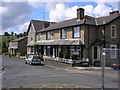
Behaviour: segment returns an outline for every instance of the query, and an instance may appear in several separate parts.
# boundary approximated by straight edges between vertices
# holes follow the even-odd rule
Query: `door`
[[[94,62],[98,61],[99,51],[98,53],[99,47],[100,46],[93,46],[92,51],[92,55],[93,63],[94,65]]]

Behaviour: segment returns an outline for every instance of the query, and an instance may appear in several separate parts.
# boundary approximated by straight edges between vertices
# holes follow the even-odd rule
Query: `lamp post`
[[[106,44],[105,35],[105,21],[103,21],[104,31],[104,49],[105,47],[105,42]]]

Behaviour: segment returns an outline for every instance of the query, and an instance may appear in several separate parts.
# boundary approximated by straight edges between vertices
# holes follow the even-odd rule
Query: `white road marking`
[[[2,71],[0,74],[0,76],[3,76],[1,75],[5,73],[5,71]]]

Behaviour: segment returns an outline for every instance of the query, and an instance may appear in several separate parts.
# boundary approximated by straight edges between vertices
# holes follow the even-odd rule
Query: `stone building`
[[[9,45],[8,50],[10,55],[14,55],[25,56],[23,55],[27,54],[27,46],[26,48],[27,42],[27,37],[22,37],[15,39],[9,42]]]
[[[109,16],[107,16],[96,18],[90,16],[84,15],[84,9],[80,8],[78,8],[77,11],[77,17],[72,19],[54,23],[43,21],[37,21],[35,25],[33,19],[30,23],[28,30],[28,42],[27,47],[28,45],[27,52],[29,54],[42,54],[42,55],[51,57],[60,59],[58,58],[61,56],[60,53],[65,54],[61,57],[65,58],[66,57],[65,55],[67,52],[67,57],[72,58],[73,53],[77,53],[77,59],[81,60],[89,60],[90,64],[93,64],[95,60],[100,62],[101,58],[101,52],[102,48],[111,48],[113,49],[120,48],[120,16],[119,11],[116,11],[110,12]],[[35,26],[39,23],[38,27]]]

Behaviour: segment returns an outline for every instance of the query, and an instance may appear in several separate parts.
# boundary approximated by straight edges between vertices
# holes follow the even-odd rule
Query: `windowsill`
[[[109,57],[112,59],[116,59],[118,57]]]
[[[73,37],[74,39],[79,38],[81,37]]]
[[[68,39],[66,38],[60,38],[63,39]]]
[[[115,39],[117,37],[110,37]]]

